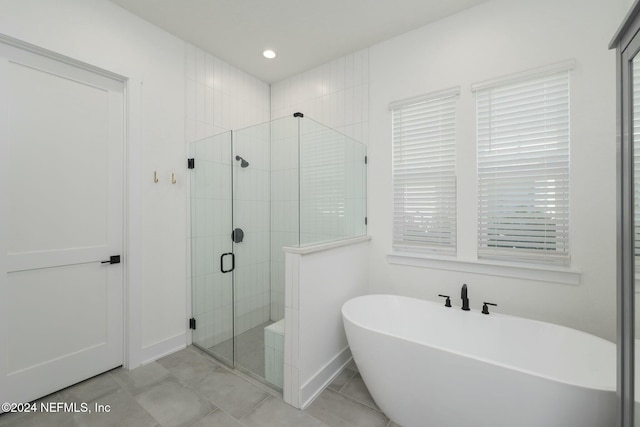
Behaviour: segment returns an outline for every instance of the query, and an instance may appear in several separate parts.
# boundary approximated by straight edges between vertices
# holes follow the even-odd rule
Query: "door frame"
[[[135,221],[141,214],[140,168],[133,166],[141,164],[141,107],[142,79],[135,79],[139,84],[132,84],[132,79],[127,77],[41,47],[0,33],[0,43],[60,62],[121,82],[123,90],[122,179],[122,196],[123,200],[122,219],[123,299],[123,326],[122,359],[124,368],[132,369],[142,364],[141,339],[141,314],[139,309],[141,301],[141,271],[139,259],[141,250],[140,221]],[[5,342],[7,337],[0,337]]]
[[[635,414],[635,330],[635,276],[634,221],[634,150],[632,112],[630,60],[640,51],[640,0],[636,0],[619,27],[609,45],[609,49],[616,49],[616,83],[617,98],[616,103],[617,113],[616,158],[617,228],[617,278],[616,282],[617,294],[617,393],[618,399],[616,427],[634,427],[635,419],[639,414]]]

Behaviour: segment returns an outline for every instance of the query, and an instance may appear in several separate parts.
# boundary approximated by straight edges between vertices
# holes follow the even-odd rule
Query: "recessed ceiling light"
[[[263,55],[265,58],[272,59],[276,57],[276,53],[272,50],[268,50],[270,49],[263,51]]]

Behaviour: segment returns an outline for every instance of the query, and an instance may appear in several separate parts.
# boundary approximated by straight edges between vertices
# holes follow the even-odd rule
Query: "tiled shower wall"
[[[366,214],[365,182],[366,178],[365,149],[364,145],[336,131],[310,119],[301,119],[300,144],[300,244],[305,245],[338,240],[366,234],[365,218]]]
[[[286,246],[299,246],[298,184],[299,186],[298,161],[298,119],[291,116],[272,121],[271,146],[272,177],[271,183],[271,316],[274,321],[284,318],[284,305],[285,301],[284,286],[284,271],[285,255],[282,248]]]
[[[192,45],[186,44],[186,121],[185,136],[188,143],[233,129],[239,129],[270,120],[270,89],[269,85]],[[230,243],[231,228],[226,219],[217,217],[213,214],[221,205],[229,206],[231,202],[231,192],[217,193],[218,199],[204,191],[201,203],[195,204],[191,212],[192,216],[205,219],[195,224],[197,228],[190,231],[188,245],[191,250],[191,267],[188,274],[193,275],[197,294],[204,295],[210,292],[219,270],[219,253],[213,253],[217,247],[219,252]],[[245,241],[239,245],[238,263],[242,263],[242,268],[237,271],[242,284],[238,289],[238,325],[239,333],[268,320],[270,312],[268,260],[269,250],[268,239],[247,234]],[[233,171],[239,173],[235,191],[242,195],[238,200],[240,211],[255,213],[256,220],[241,213],[239,218],[249,233],[264,227],[257,218],[265,221],[270,212],[264,195],[250,189],[255,182],[269,182],[269,173],[263,165],[269,161],[269,146],[260,146],[255,153],[248,151],[240,154],[250,162],[250,167]],[[199,324],[194,338],[209,347],[230,337],[230,321],[232,313],[230,293],[222,289],[217,295],[212,297],[213,304],[194,303],[192,309],[195,316],[206,321],[204,325]],[[216,160],[220,166],[228,166],[211,172],[215,182],[231,178],[220,174],[224,169],[228,175],[230,161],[233,169],[239,169],[239,163],[231,160],[231,154],[219,142],[214,153],[223,156]],[[192,243],[204,245],[205,241],[214,243],[205,246],[210,247],[205,256],[197,257],[193,252],[200,252]],[[219,242],[227,237],[230,242]],[[226,199],[219,199],[221,193]]]
[[[236,264],[234,274],[236,333],[240,334],[269,320],[270,316],[270,180],[270,123],[264,123],[259,125],[234,131],[233,138],[234,202],[233,217],[234,227],[242,229],[244,233],[243,241],[234,245]],[[242,168],[240,162],[234,159],[237,154],[250,163],[248,167]]]
[[[187,44],[186,53],[186,137],[187,143],[229,130],[243,128],[270,120],[270,86],[254,77],[232,66],[212,55],[194,46]]]
[[[272,119],[283,117],[299,111],[305,115],[366,145],[369,138],[369,49],[363,49],[305,72],[276,83],[271,86],[271,115]]]
[[[366,145],[369,139],[369,49],[364,49],[271,85],[271,118],[275,119],[291,115],[297,111]],[[298,237],[292,235],[292,230],[298,231],[299,217],[297,202],[299,182],[296,175],[292,180],[292,172],[297,172],[296,165],[290,161],[280,160],[284,162],[274,169],[272,187],[272,197],[282,197],[282,200],[272,199],[271,210],[272,226],[271,230],[272,252],[271,274],[272,320],[278,320],[284,316],[284,256],[281,246],[296,244]],[[291,132],[286,128],[278,132],[275,127],[272,137],[272,158],[287,159],[284,155],[277,155],[281,151],[298,155],[297,142],[285,137]],[[310,229],[311,234],[302,237],[312,240],[327,233],[322,230]],[[346,191],[358,204],[367,202],[359,195],[354,195],[349,187]],[[355,214],[360,222],[365,209],[361,208]],[[316,142],[320,144],[327,138],[317,137]],[[346,229],[350,230],[359,228],[355,225]],[[358,168],[347,168],[353,172]],[[289,203],[295,198],[296,204]],[[364,179],[360,174],[358,179]],[[288,218],[288,224],[284,218]]]
[[[187,45],[186,64],[186,141],[190,142],[231,130],[235,130],[282,117],[289,116],[298,111],[360,142],[368,143],[369,109],[368,49],[359,51],[272,85],[267,84],[192,45]],[[254,142],[246,144],[241,155],[251,164],[248,168],[240,169],[238,163],[231,161],[236,174],[237,226],[241,223],[251,232],[238,247],[238,279],[238,334],[269,319],[278,320],[284,317],[284,257],[281,246],[298,245],[298,153],[296,120],[287,120],[271,126],[271,148],[268,142],[254,153],[253,148],[261,145],[255,141],[265,136],[260,131],[252,136]],[[229,329],[224,319],[231,319],[231,303],[227,297],[217,304],[194,304],[194,314],[204,316],[207,347],[216,344],[221,340],[229,338],[224,331]],[[231,230],[221,229],[223,221],[213,218],[213,224],[204,229],[192,230],[192,238],[224,238]],[[196,286],[212,283],[217,267],[200,269],[192,264],[192,272],[205,272],[201,278],[196,277]],[[258,189],[251,189],[256,182],[269,186],[270,198]],[[269,221],[270,236],[265,238],[263,227],[265,219]],[[270,169],[263,164],[264,156],[271,161]],[[265,276],[271,279],[271,290]],[[198,314],[197,309],[209,310]],[[211,262],[218,262],[215,254]]]

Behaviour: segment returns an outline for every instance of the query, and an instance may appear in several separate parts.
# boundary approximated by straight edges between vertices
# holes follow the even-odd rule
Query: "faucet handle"
[[[497,306],[497,304],[488,302],[485,302],[483,303],[482,314],[490,314],[489,311],[488,307],[489,305],[498,307]]]
[[[451,307],[451,305],[450,296],[440,294],[437,296],[441,297],[446,298],[445,303],[445,307]]]

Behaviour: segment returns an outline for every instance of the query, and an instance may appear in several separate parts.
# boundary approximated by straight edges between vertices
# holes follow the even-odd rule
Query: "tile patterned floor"
[[[263,378],[265,377],[265,359],[264,355],[265,351],[264,342],[264,329],[274,322],[268,321],[237,336],[235,340],[237,348],[237,356],[236,363],[240,366]],[[233,344],[233,340],[230,339],[210,348],[215,353],[227,356],[232,354]]]
[[[52,394],[41,400],[49,402],[87,402],[91,408],[96,403],[112,407],[110,413],[0,414],[0,426],[92,427],[109,426],[143,427],[204,426],[239,427],[305,426],[314,427],[338,426],[353,427],[399,427],[380,412],[367,390],[354,364],[344,369],[305,411],[298,410],[284,403],[278,393],[261,384],[227,369],[199,350],[191,346],[186,349],[132,371],[119,368]]]

